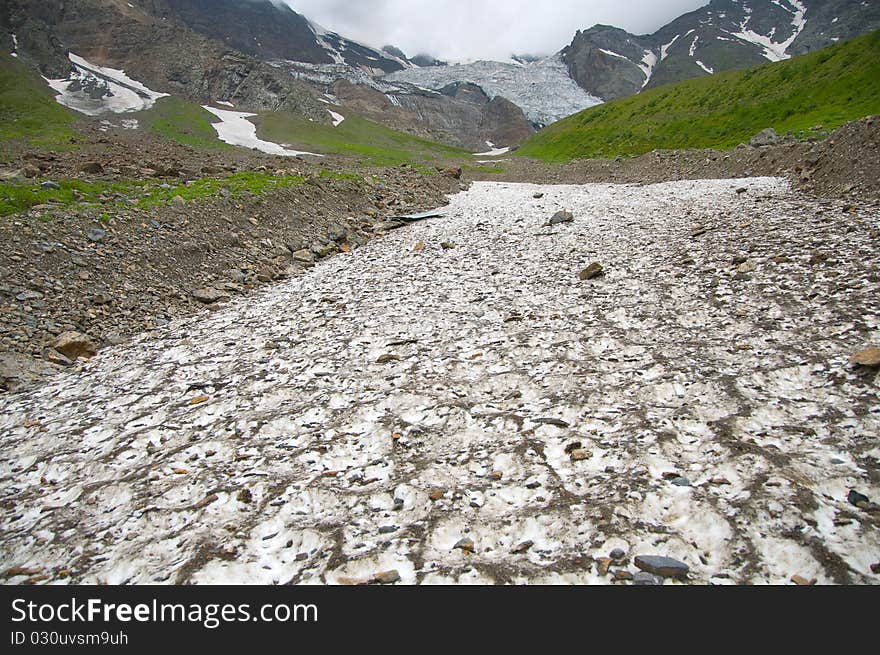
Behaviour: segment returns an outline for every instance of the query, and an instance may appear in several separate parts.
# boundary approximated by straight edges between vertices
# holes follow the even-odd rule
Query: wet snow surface
[[[880,559],[877,517],[847,503],[850,488],[877,500],[880,417],[877,374],[849,366],[848,355],[880,337],[880,307],[877,303],[877,216],[821,205],[791,192],[781,179],[667,183],[653,186],[536,186],[481,183],[453,199],[444,216],[389,233],[360,249],[324,261],[305,275],[191,321],[181,322],[101,355],[86,367],[40,389],[0,400],[2,567],[25,567],[36,579],[93,583],[329,583],[371,580],[378,572],[397,571],[403,583],[608,583],[595,561],[619,547],[630,555],[666,555],[689,564],[691,583],[785,583],[794,575],[822,582],[879,582],[869,567]],[[584,283],[578,273],[597,260],[607,275]],[[549,217],[566,207],[576,222],[546,228]],[[579,462],[565,453],[579,442]],[[745,274],[731,262],[745,256]],[[828,259],[810,265],[818,250]]]

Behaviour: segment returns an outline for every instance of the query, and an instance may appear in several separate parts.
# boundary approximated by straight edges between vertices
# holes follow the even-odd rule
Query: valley
[[[715,0],[642,36],[610,25],[578,26],[571,41],[554,52],[496,60],[442,61],[432,54],[364,44],[325,28],[283,3],[258,0],[10,0],[0,8],[0,573],[3,584],[290,584],[860,585],[880,582],[880,375],[880,272],[880,14],[871,2]]]

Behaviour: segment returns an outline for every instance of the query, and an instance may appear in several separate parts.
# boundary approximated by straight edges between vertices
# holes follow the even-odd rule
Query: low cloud
[[[543,1],[531,0],[283,0],[295,10],[327,28],[351,38],[377,47],[388,44],[399,47],[410,56],[423,53],[446,59],[501,58],[514,54],[552,54],[569,44],[575,32],[598,23],[614,25],[635,33],[650,33],[676,17],[706,4],[706,0],[553,0]]]

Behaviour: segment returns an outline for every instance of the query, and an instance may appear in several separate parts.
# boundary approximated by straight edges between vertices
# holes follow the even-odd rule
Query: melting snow
[[[806,24],[807,7],[797,0],[787,0],[793,9],[783,4],[778,0],[773,0],[773,4],[777,5],[792,14],[792,35],[783,42],[774,42],[775,29],[768,35],[763,35],[755,32],[748,28],[751,18],[751,11],[750,7],[744,7],[747,16],[740,26],[740,32],[731,34],[735,37],[759,46],[764,49],[764,57],[773,62],[785,60],[791,57],[786,51],[803,31]]]
[[[593,562],[613,549],[675,557],[690,565],[693,583],[785,583],[795,574],[829,582],[877,583],[870,569],[880,549],[874,518],[847,503],[848,488],[880,499],[880,485],[869,476],[880,426],[878,380],[847,365],[853,345],[880,335],[880,308],[873,301],[877,244],[869,234],[877,218],[861,208],[857,216],[792,192],[784,180],[763,178],[640,185],[547,186],[481,183],[452,198],[442,217],[398,230],[351,252],[324,260],[304,275],[102,353],[91,363],[30,392],[0,396],[0,523],[0,562],[48,573],[71,568],[76,583],[332,583],[371,579],[380,571],[396,570],[403,583],[609,583]],[[826,268],[808,264],[817,243],[829,253],[864,252],[864,257],[839,257]],[[577,272],[597,259],[607,267],[604,279],[581,283]],[[730,263],[745,247],[757,268],[744,279]],[[548,218],[566,207],[576,221],[548,230]],[[565,451],[577,441],[588,455],[577,462]],[[454,548],[465,536],[475,544],[472,555]],[[685,476],[692,486],[672,485],[669,474]],[[861,328],[836,335],[856,315]],[[694,220],[711,230],[694,238]]]
[[[158,99],[170,95],[153,91],[141,83],[127,76],[123,70],[98,66],[73,53],[69,53],[69,59],[74,64],[75,74],[67,79],[46,80],[50,87],[57,92],[56,102],[86,115],[96,116],[108,113],[122,113],[142,111],[151,108]],[[85,91],[70,88],[75,85],[92,83],[105,87],[110,94],[99,98],[92,98]]]
[[[221,141],[233,145],[255,149],[268,154],[284,156],[295,156],[304,155],[323,156],[307,152],[290,150],[276,143],[265,141],[258,138],[256,134],[256,125],[246,119],[258,115],[252,113],[223,110],[206,105],[205,109],[219,118],[221,122],[213,124]]]
[[[345,117],[342,115],[330,110],[327,110],[331,116],[333,120],[333,126],[338,127],[341,123],[345,121]]]

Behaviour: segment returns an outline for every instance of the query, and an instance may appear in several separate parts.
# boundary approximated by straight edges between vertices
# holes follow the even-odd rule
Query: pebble
[[[106,230],[99,228],[92,228],[87,232],[87,237],[90,241],[94,243],[98,243],[102,241],[106,238],[107,234]]]
[[[397,570],[392,570],[378,573],[373,577],[372,582],[380,584],[393,584],[398,582],[401,580],[401,576]]]
[[[598,263],[594,263],[579,273],[579,277],[581,281],[587,281],[596,279],[604,275],[604,267]]]
[[[638,572],[632,576],[632,584],[636,586],[660,586],[664,585],[664,580],[662,577],[646,572]]]
[[[645,572],[661,576],[665,578],[677,578],[681,579],[687,577],[690,570],[689,566],[677,560],[668,557],[660,556],[637,556],[634,562],[637,567]]]
[[[880,348],[871,348],[853,354],[850,360],[850,363],[855,366],[871,367],[873,368],[880,367]]]
[[[557,212],[550,220],[549,226],[555,226],[574,222],[574,215],[570,212],[566,210]]]
[[[461,550],[466,553],[471,554],[475,552],[475,545],[473,540],[469,538],[463,538],[454,545],[453,550]]]

